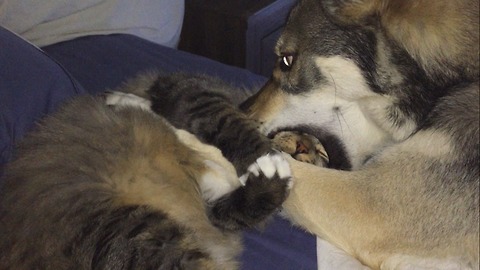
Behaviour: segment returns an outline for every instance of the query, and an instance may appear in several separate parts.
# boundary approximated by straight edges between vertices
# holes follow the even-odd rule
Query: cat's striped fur
[[[203,76],[192,78],[186,75],[175,75],[171,77],[142,77],[151,79],[136,85],[139,81],[124,85],[123,90],[134,89],[141,91],[140,84],[149,85],[143,97],[151,97],[152,109],[163,117],[138,107],[106,105],[103,97],[79,97],[66,104],[56,113],[48,117],[20,144],[16,159],[8,165],[0,196],[0,269],[234,269],[238,267],[237,257],[242,247],[237,230],[254,226],[269,216],[285,199],[290,181],[288,166],[271,148],[270,142],[257,132],[254,125],[230,103],[223,91],[231,91],[229,86]],[[203,142],[216,145],[233,166],[223,157],[218,149],[203,143],[189,133],[176,128],[182,128],[198,136]],[[266,154],[270,163],[263,167],[255,163],[259,157]],[[244,185],[238,181],[237,175],[244,175]],[[258,160],[263,163],[265,156]]]

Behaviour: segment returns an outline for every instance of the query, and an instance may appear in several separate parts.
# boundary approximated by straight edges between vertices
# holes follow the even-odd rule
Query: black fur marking
[[[219,118],[216,130],[223,130],[226,124],[234,117],[234,113],[226,113]]]

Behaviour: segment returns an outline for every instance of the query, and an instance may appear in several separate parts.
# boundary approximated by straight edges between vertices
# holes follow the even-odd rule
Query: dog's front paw
[[[133,94],[114,91],[109,91],[111,92],[104,92],[103,96],[105,100],[105,104],[111,106],[126,107],[124,106],[136,107],[149,111],[151,111],[151,101]]]
[[[275,148],[289,154],[294,158],[299,161],[308,163],[323,167],[327,166],[329,162],[329,158],[323,146],[318,139],[311,135],[294,131],[283,131],[276,134],[272,141]]]

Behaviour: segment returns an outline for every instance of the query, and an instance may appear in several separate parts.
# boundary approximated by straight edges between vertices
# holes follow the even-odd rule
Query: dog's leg
[[[289,158],[289,162],[293,172],[295,184],[289,196],[283,205],[285,214],[296,223],[332,243],[363,261],[359,254],[363,246],[374,244],[370,237],[385,235],[385,226],[380,215],[368,207],[370,199],[368,195],[369,185],[357,179],[352,172],[334,170],[318,167]]]
[[[375,268],[390,269],[423,269],[432,266],[436,269],[469,269],[469,257],[475,257],[475,251],[478,255],[478,244],[475,246],[475,229],[470,226],[475,223],[475,215],[470,216],[470,221],[456,219],[460,213],[465,214],[471,210],[468,205],[478,205],[478,195],[475,203],[474,188],[454,184],[455,192],[450,194],[438,179],[442,176],[446,160],[440,163],[430,157],[440,157],[452,152],[451,144],[445,137],[437,133],[427,132],[419,132],[415,138],[384,151],[383,155],[360,170],[354,171],[342,171],[311,166],[304,158],[299,158],[299,153],[315,159],[314,146],[319,143],[296,133],[289,133],[275,135],[274,144],[300,162],[291,159],[290,163],[296,183],[290,196],[284,204],[284,213],[300,225],[335,244],[368,265]],[[440,173],[431,178],[433,166],[438,166],[434,171]],[[436,143],[428,145],[434,136]]]
[[[325,160],[319,152],[315,150],[320,147],[323,148],[318,140],[306,134],[301,134],[297,132],[286,131],[278,133],[273,139],[273,143],[276,148],[288,154],[294,159],[303,162],[300,163],[290,159],[290,163],[295,172],[294,176],[300,183],[300,187],[295,187],[293,192],[284,204],[284,213],[300,225],[311,230],[317,235],[325,238],[338,245],[351,254],[354,254],[354,248],[347,245],[348,239],[344,240],[333,236],[337,234],[336,230],[341,230],[341,228],[334,223],[344,224],[345,223],[342,219],[357,219],[373,215],[363,206],[362,197],[367,191],[360,191],[362,187],[353,188],[356,182],[346,178],[352,173],[330,170],[317,171],[317,168],[306,164],[313,164],[319,167],[323,167],[328,161],[328,156]],[[376,227],[373,222],[370,226],[366,226],[367,231],[362,232],[362,234],[371,234],[377,232],[369,231]],[[325,226],[317,226],[320,216]],[[338,234],[348,236],[348,232],[340,232]],[[352,203],[348,198],[357,198],[353,201],[359,204]],[[340,206],[343,210],[343,218],[340,215]],[[325,161],[322,163],[315,162],[316,159]],[[319,215],[318,216],[318,210],[325,214]],[[320,174],[323,178],[316,178]],[[364,228],[357,227],[359,231]],[[335,216],[329,217],[330,213]]]
[[[452,198],[442,201],[435,197],[444,197],[449,195],[438,194],[439,190],[432,191],[432,187],[425,184],[418,169],[423,165],[418,161],[418,168],[411,167],[409,172],[400,159],[396,157],[394,162],[385,161],[383,165],[374,165],[358,171],[342,171],[318,167],[289,158],[289,162],[293,173],[295,184],[289,196],[283,205],[285,214],[296,223],[339,247],[373,269],[419,269],[436,262],[441,264],[433,264],[440,269],[476,269],[470,258],[478,258],[478,235],[471,226],[472,220],[457,220],[458,213],[466,210]],[[399,261],[399,258],[410,259],[407,261]],[[453,268],[443,267],[454,264]],[[473,196],[464,194],[465,198]],[[404,162],[409,163],[413,158]],[[411,258],[417,258],[414,262]]]

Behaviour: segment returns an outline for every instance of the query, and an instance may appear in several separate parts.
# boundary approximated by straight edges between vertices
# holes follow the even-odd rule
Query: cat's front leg
[[[214,185],[204,185],[212,188],[203,190],[211,190],[215,196],[207,195],[209,203],[209,215],[213,223],[220,227],[230,230],[236,230],[254,226],[275,212],[285,200],[292,185],[292,179],[288,163],[278,151],[274,150],[269,139],[260,133],[255,122],[250,119],[236,108],[223,93],[230,88],[208,77],[181,75],[158,78],[148,92],[150,96],[151,108],[154,112],[162,116],[178,129],[183,129],[193,134],[202,142],[217,147],[225,158],[233,164],[242,184],[230,193],[215,199],[220,194],[228,189],[216,189]],[[207,177],[203,183],[216,183],[217,181],[209,181]],[[212,166],[214,175],[219,175]],[[122,100],[121,104],[131,104]]]
[[[289,154],[296,160],[312,164],[321,167],[327,167],[329,162],[329,158],[323,146],[318,139],[311,135],[305,133],[301,133],[296,131],[282,131],[275,135],[272,141],[274,147],[279,150]]]
[[[248,168],[248,173],[241,176],[241,180],[244,185],[231,193],[216,201],[211,207],[209,213],[209,217],[213,224],[227,230],[236,230],[253,227],[266,219],[280,207],[288,195],[288,191],[292,186],[292,176],[288,163],[281,153],[277,152],[273,152],[261,157]]]
[[[228,93],[236,90],[220,81],[206,76],[194,76],[186,74],[179,74],[172,76],[159,77],[149,91],[151,95],[152,109],[170,121],[177,128],[186,130],[196,135],[198,139],[205,143],[213,145],[218,148],[226,159],[232,163],[243,186],[224,196],[209,205],[209,215],[213,223],[220,227],[231,230],[235,230],[254,226],[275,212],[281,205],[286,198],[293,183],[288,163],[280,152],[274,150],[271,141],[258,131],[258,124],[238,109],[228,97]]]

